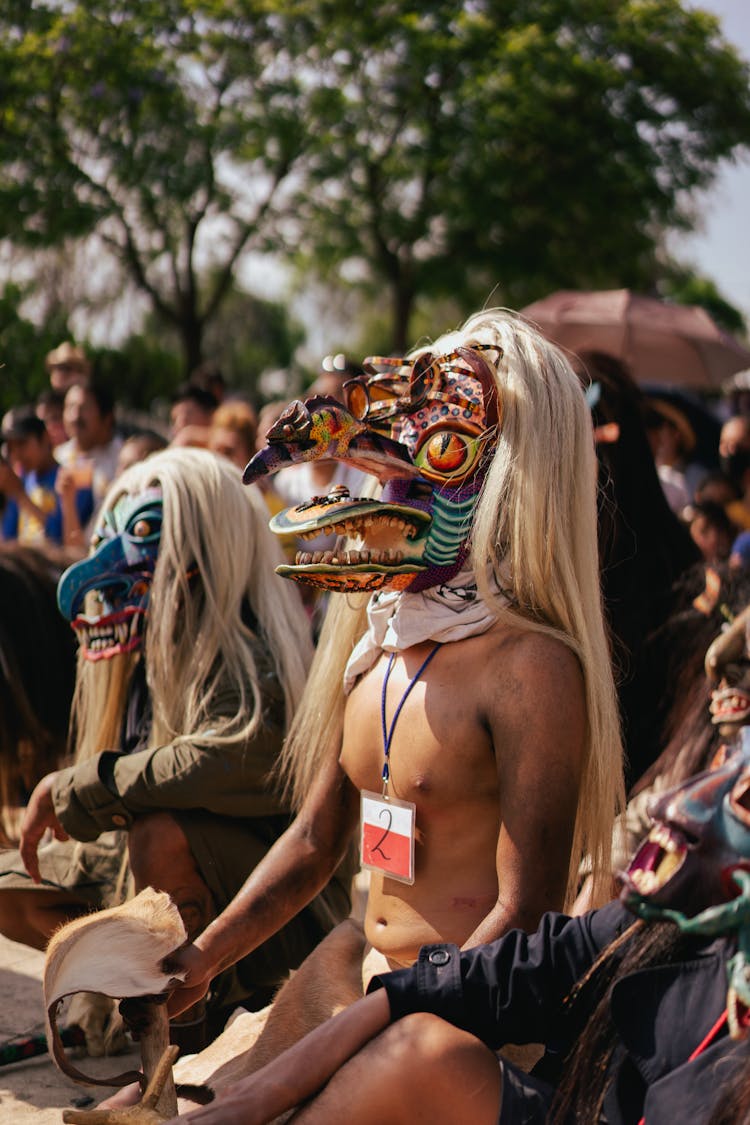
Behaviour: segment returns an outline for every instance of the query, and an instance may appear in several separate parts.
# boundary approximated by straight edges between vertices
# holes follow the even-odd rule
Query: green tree
[[[152,303],[161,320],[178,334],[187,370],[202,359],[204,333],[231,288],[238,259],[276,217],[285,182],[305,144],[297,109],[297,79],[273,5],[253,0],[35,0],[6,0],[0,15],[0,235],[31,245],[54,244],[66,236],[98,233]]]
[[[0,295],[0,413],[12,407],[33,402],[39,392],[49,386],[49,380],[44,365],[45,355],[63,340],[71,338],[64,317],[52,318],[42,330],[23,316],[20,310],[23,300],[29,295],[28,291],[16,285],[7,284]]]
[[[748,330],[743,314],[722,294],[714,281],[698,273],[686,266],[672,264],[666,268],[662,279],[658,287],[661,295],[680,304],[703,306],[722,328],[731,333],[744,336]]]
[[[658,253],[664,228],[690,226],[686,193],[709,182],[719,160],[750,140],[749,68],[723,39],[716,18],[677,0],[397,0],[297,0],[297,20],[319,30],[317,50],[308,55],[305,120],[314,143],[304,187],[298,198],[296,235],[301,260],[329,276],[353,276],[376,293],[389,293],[394,347],[401,348],[410,340],[410,320],[416,296],[454,295],[472,308],[489,297],[518,306],[556,287],[651,286],[659,273]]]

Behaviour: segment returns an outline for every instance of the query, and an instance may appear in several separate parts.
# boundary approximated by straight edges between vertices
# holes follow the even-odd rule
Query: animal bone
[[[56,1022],[58,1007],[66,996],[83,991],[100,993],[115,998],[152,998],[169,991],[180,980],[162,971],[162,960],[185,942],[186,934],[179,912],[167,894],[147,888],[133,899],[117,907],[76,919],[56,932],[48,947],[43,980],[48,1037],[55,1063],[74,1080],[95,1085],[120,1086],[137,1081],[147,1083],[144,1097],[138,1106],[87,1111],[66,1111],[64,1121],[82,1121],[94,1125],[98,1122],[126,1122],[153,1125],[177,1114],[177,1100],[171,1070],[178,1049],[168,1049],[168,1019],[164,1003],[147,1000],[149,1026],[140,1039],[143,1073],[130,1071],[99,1080],[83,1074],[65,1057]]]

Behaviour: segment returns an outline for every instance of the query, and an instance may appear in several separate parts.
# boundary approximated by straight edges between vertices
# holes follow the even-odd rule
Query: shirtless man
[[[269,445],[247,467],[245,481],[295,461],[335,456],[378,476],[385,487],[379,501],[334,493],[273,517],[272,529],[304,536],[333,526],[355,546],[299,555],[281,574],[338,591],[377,591],[364,611],[335,598],[286,751],[285,779],[299,814],[223,913],[169,963],[187,976],[169,1002],[176,1013],[204,994],[214,976],[269,938],[324,885],[356,836],[363,791],[373,803],[363,821],[392,830],[363,837],[363,856],[372,873],[363,937],[347,922],[318,947],[275,1003],[310,1014],[308,986],[325,981],[328,1011],[360,994],[365,939],[392,967],[411,963],[423,943],[444,939],[466,946],[496,938],[511,927],[534,928],[543,910],[563,907],[582,850],[591,851],[597,873],[605,871],[613,816],[623,791],[615,697],[601,612],[596,541],[595,464],[590,419],[580,385],[563,356],[520,319],[506,313],[482,313],[414,361],[372,361],[368,374],[349,385],[346,410],[329,398],[293,404],[268,433]],[[247,1072],[311,1025],[273,1028],[272,1014]],[[411,836],[414,853],[413,883],[392,877],[395,868],[408,876]],[[330,980],[332,960],[342,982]]]

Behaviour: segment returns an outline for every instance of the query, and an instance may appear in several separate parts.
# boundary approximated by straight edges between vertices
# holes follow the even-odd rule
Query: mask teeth
[[[307,552],[301,551],[297,553],[295,561],[297,565],[316,565],[320,564],[338,566],[350,566],[364,564],[397,565],[404,560],[404,551],[387,549],[380,551],[364,549],[360,550],[334,550]]]
[[[299,533],[299,539],[313,539],[322,534],[336,534],[344,536],[354,537],[365,534],[369,531],[385,528],[392,528],[404,535],[408,539],[414,538],[418,532],[417,526],[409,521],[400,517],[375,514],[356,519],[349,519],[338,522],[335,526],[331,525]]]
[[[105,624],[80,624],[77,628],[82,648],[90,654],[95,655],[111,650],[125,649],[132,646],[133,641],[139,639],[142,621],[145,615],[141,612],[136,612],[124,620]]]

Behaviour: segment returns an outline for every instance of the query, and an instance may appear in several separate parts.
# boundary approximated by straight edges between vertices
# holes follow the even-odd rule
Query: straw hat
[[[53,368],[62,367],[78,371],[85,375],[90,373],[90,363],[83,349],[73,345],[70,341],[65,341],[46,355],[45,366],[48,372]]]
[[[694,450],[697,440],[696,433],[687,417],[676,405],[661,398],[649,396],[647,400],[649,408],[673,425],[679,434],[684,454],[688,455]]]

